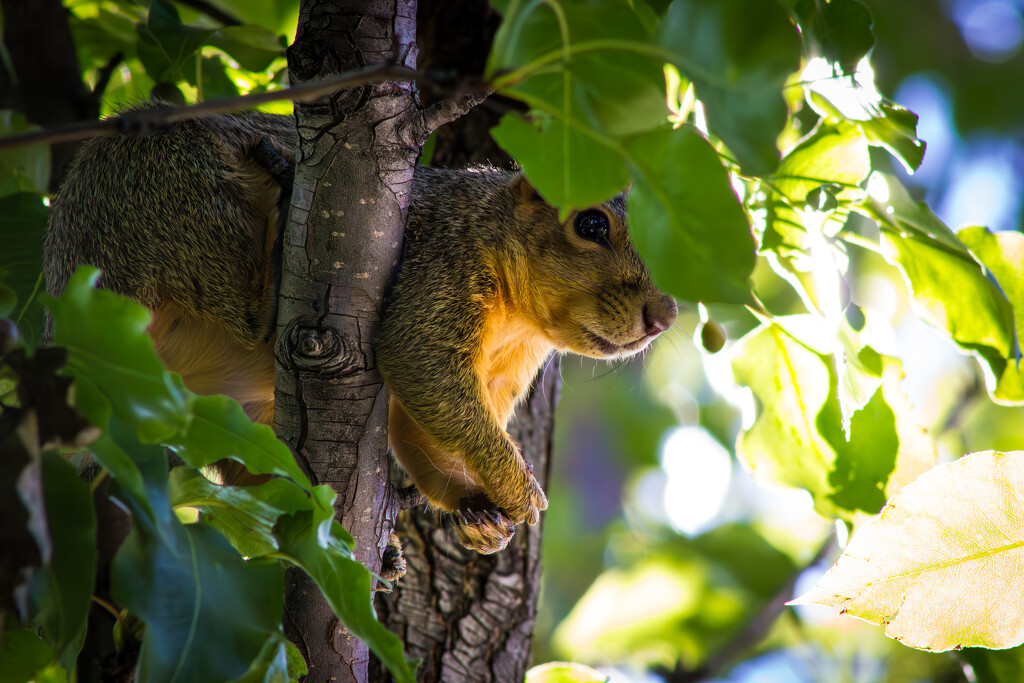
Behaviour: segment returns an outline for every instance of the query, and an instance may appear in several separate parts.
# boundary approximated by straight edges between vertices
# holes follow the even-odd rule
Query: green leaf
[[[835,198],[842,200],[861,199],[863,195],[858,186],[870,174],[871,168],[867,145],[864,138],[855,126],[844,123],[819,125],[785,155],[772,179],[774,187],[794,206],[803,206],[809,193],[823,185],[836,184],[840,186]]]
[[[858,531],[841,557],[812,590],[792,603],[842,606],[843,612],[885,626],[886,635],[914,648],[942,651],[969,646],[1004,648],[1020,645],[1024,638],[1024,615],[1016,599],[1024,589],[1024,576],[1019,569],[1024,548],[1024,502],[1018,492],[1024,489],[1024,452],[1003,453],[988,451],[968,455],[954,462],[934,468],[890,500],[881,514]]]
[[[661,61],[655,58],[622,50],[578,54],[566,67],[572,82],[574,103],[579,106],[595,129],[608,136],[619,137],[640,133],[657,127],[665,122],[669,114],[666,102],[665,83]]]
[[[244,563],[219,533],[204,525],[182,528],[169,506],[163,449],[135,443],[149,439],[175,447],[187,464],[198,467],[229,456],[242,462],[254,473],[274,473],[290,478],[291,482],[270,482],[259,489],[281,510],[301,510],[286,520],[278,519],[274,533],[280,557],[303,567],[313,575],[340,618],[356,636],[364,639],[398,679],[412,681],[412,673],[403,657],[401,642],[378,622],[372,608],[371,574],[351,556],[352,538],[333,519],[333,492],[326,486],[313,487],[294,462],[290,450],[277,440],[268,426],[252,424],[235,401],[223,396],[199,397],[184,389],[178,376],[164,370],[145,331],[150,316],[140,305],[106,291],[92,289],[96,269],[79,269],[62,296],[49,302],[55,318],[55,340],[69,347],[69,365],[80,387],[79,406],[94,422],[110,425],[110,432],[91,445],[99,461],[114,473],[117,493],[132,507],[136,527],[120,552],[119,576],[124,582],[119,599],[147,622],[146,667],[194,667],[207,655],[184,630],[221,622],[230,618],[219,599],[248,601],[280,572],[280,566],[261,570],[255,561]],[[243,674],[266,641],[268,632],[254,627],[240,633],[229,658],[222,654],[224,670],[208,674],[223,680]],[[191,615],[177,614],[156,595],[146,593],[163,587],[154,577],[158,574],[179,582],[169,587],[192,598],[192,608],[207,616],[196,622]],[[272,510],[247,508],[240,502],[234,512],[264,523],[263,536],[252,543],[261,550],[273,544],[265,535],[265,525],[275,514]],[[222,523],[224,530],[239,532],[241,521],[237,516]],[[200,557],[213,558],[221,568],[215,571],[198,562]],[[220,581],[235,581],[235,593],[221,588]],[[285,493],[285,487],[297,484],[299,495]],[[150,631],[150,619],[161,619],[160,626]],[[226,635],[231,633],[226,622],[219,624]]]
[[[868,187],[871,194],[864,206],[868,214],[883,226],[891,229],[900,234],[913,235],[918,238],[930,238],[955,251],[969,257],[969,253],[955,233],[939,220],[925,203],[914,201],[907,190],[896,177],[875,171],[869,179]]]
[[[143,620],[146,626],[138,673],[145,680],[225,681],[243,674],[257,656],[268,636],[278,629],[283,607],[284,577],[278,562],[244,561],[216,531],[201,524],[179,529],[175,520],[167,525],[158,536],[149,536],[135,527],[118,552],[111,570],[115,598]]]
[[[813,54],[822,56],[830,63],[837,63],[845,74],[854,74],[857,65],[873,46],[875,39],[872,29],[872,16],[868,9],[856,0],[832,0],[828,2],[818,2],[814,0],[800,0],[796,3],[795,12],[804,36],[804,42],[810,47]]]
[[[33,631],[27,628],[18,630],[7,630],[0,632],[0,683],[25,683],[35,678],[36,674],[46,668],[54,659],[52,648]]]
[[[177,73],[215,33],[216,29],[183,25],[176,9],[171,3],[162,0],[153,0],[150,9],[147,26],[150,34],[168,60],[168,73]],[[155,80],[165,80],[154,75]]]
[[[112,478],[140,505],[146,508],[151,517],[153,512],[149,504],[141,472],[133,458],[107,433],[105,433],[89,445],[89,449],[97,461]],[[77,382],[76,386],[81,393],[82,383]]]
[[[179,376],[166,370],[146,332],[150,317],[149,311],[137,303],[108,291],[93,289],[98,271],[84,266],[73,275],[65,292],[58,298],[46,298],[54,320],[54,343],[68,347],[70,372],[80,384],[79,405],[93,423],[103,427],[110,418],[106,405],[115,417],[135,427],[143,443],[161,443],[175,448],[186,463],[198,468],[225,458],[239,460],[254,474],[275,474],[287,477],[304,490],[311,491],[312,485],[295,462],[289,448],[279,441],[268,426],[252,423],[235,400],[222,396],[197,396],[185,388]]]
[[[850,422],[850,435],[848,440],[842,429],[837,402],[829,401],[816,420],[818,430],[836,453],[835,466],[827,479],[836,492],[830,495],[830,499],[837,507],[847,510],[861,510],[874,515],[886,502],[885,492],[889,477],[895,468],[899,442],[896,426],[896,417],[881,391],[877,391],[863,408],[854,413]]]
[[[874,116],[868,120],[855,122],[870,144],[883,147],[901,162],[907,172],[912,173],[921,165],[927,145],[917,137],[916,129],[918,117],[914,112],[895,104],[883,102],[878,105]]]
[[[846,221],[852,204],[864,200],[864,193],[858,185],[871,173],[868,146],[860,131],[853,125],[840,123],[831,125],[820,124],[785,155],[768,185],[773,190],[768,198],[769,210],[761,247],[763,251],[772,251],[782,256],[791,256],[793,251],[807,253],[821,233],[834,236]],[[834,206],[822,212],[822,198],[814,205],[811,201],[815,193],[823,193]],[[818,212],[809,216],[803,212],[806,207]]]
[[[756,421],[737,440],[737,455],[758,480],[809,490],[821,515],[849,517],[855,511],[877,512],[887,496],[935,462],[935,449],[929,437],[909,419],[909,407],[899,388],[903,367],[893,358],[879,357],[878,379],[872,395],[847,421],[838,398],[839,377],[831,354],[835,345],[819,317],[806,315],[777,318],[771,323],[765,323],[742,339],[734,351],[733,370],[736,382],[751,389],[759,405]],[[848,366],[853,352],[844,348],[842,357]]]
[[[657,284],[676,296],[693,301],[742,303],[750,300],[748,280],[755,262],[755,247],[745,215],[731,186],[728,174],[708,142],[693,127],[685,126],[677,130],[664,128],[628,139],[624,144],[630,160],[633,185],[628,202],[631,236]]]
[[[485,73],[488,77],[520,67],[531,66],[531,72],[541,65],[559,61],[568,50],[570,62],[575,58],[574,49],[577,44],[613,39],[616,45],[604,44],[601,48],[608,51],[650,52],[646,46],[648,33],[640,17],[630,3],[614,0],[593,0],[585,2],[570,1],[556,5],[532,2],[514,2],[511,15],[507,8],[499,9],[505,16],[495,36]]]
[[[982,227],[968,227],[959,231],[958,236],[996,279],[1001,290],[1013,307],[1015,328],[1018,351],[1024,328],[1024,257],[1024,235],[1017,232],[1001,232],[993,234]],[[993,393],[994,398],[1003,402],[1024,402],[1024,382],[1015,352],[1014,357],[1008,358],[1006,370],[996,378],[998,382]]]
[[[33,576],[30,588],[31,621],[40,627],[44,638],[53,648],[55,656],[67,670],[71,670],[85,636],[87,618],[93,592],[96,560],[96,523],[89,484],[80,477],[74,467],[57,453],[49,452],[43,454],[43,491],[46,508],[46,522],[53,553],[42,569]]]
[[[215,485],[192,468],[178,467],[170,472],[170,494],[172,507],[193,507],[203,512],[202,520],[222,533],[233,545],[240,554],[247,557],[258,557],[277,551],[279,546],[274,534],[274,526],[282,515],[314,510],[314,504],[303,491],[284,479],[273,479],[257,486],[243,487]],[[331,510],[330,501],[335,496],[328,486],[317,486],[316,491],[330,496],[326,506]]]
[[[189,465],[196,468],[211,464],[225,457],[231,458],[245,465],[250,472],[256,474],[274,474],[286,477],[308,492],[313,486],[296,463],[289,448],[279,440],[269,426],[252,422],[238,403],[226,396],[193,396],[190,401],[191,417],[187,430],[167,439],[163,442],[174,447],[180,457]]]
[[[253,25],[243,25],[241,26],[230,26],[219,29],[210,39],[209,44],[222,50],[232,57],[243,68],[250,71],[265,71],[275,59],[284,55],[284,48],[282,44],[282,37],[272,31],[262,27]]]
[[[1017,349],[1014,331],[1014,310],[999,287],[986,276],[985,270],[963,243],[923,204],[915,203],[896,178],[875,173],[868,182],[873,197],[862,207],[879,223],[882,252],[888,261],[900,269],[912,294],[912,307],[922,319],[947,334],[965,351],[974,353],[994,378],[1001,378],[1007,370],[1007,359],[1015,358]],[[1015,395],[1019,390],[1004,386],[1007,395]],[[1015,381],[1016,373],[1009,373],[1008,383]]]
[[[513,113],[507,113],[491,132],[495,140],[519,162],[525,175],[547,202],[561,209],[564,213],[575,208],[583,208],[603,202],[624,189],[629,180],[620,153],[597,142],[583,129],[569,121],[559,118],[538,117],[532,123]]]
[[[869,402],[883,381],[883,358],[874,349],[849,340],[847,330],[840,331],[840,337],[847,337],[843,341],[843,346],[845,365],[838,392],[838,396],[845,424],[854,411],[859,410]]]
[[[779,157],[775,140],[786,124],[787,108],[781,92],[786,80],[799,67],[801,47],[798,34],[789,16],[776,1],[751,2],[744,0],[674,0],[662,22],[659,43],[675,55],[674,64],[694,82],[697,97],[704,103],[709,129],[728,146],[745,172],[754,175],[764,175],[776,167]]]
[[[232,683],[288,683],[292,681],[297,681],[309,672],[304,659],[296,647],[281,634],[276,634],[268,640],[259,656],[247,672]]]
[[[330,541],[326,544],[319,543],[308,513],[300,513],[280,519],[275,530],[281,551],[278,555],[301,568],[316,582],[329,604],[353,635],[368,644],[371,650],[386,666],[399,683],[411,683],[415,682],[414,669],[403,655],[402,642],[377,620],[373,607],[373,594],[370,572],[352,557],[351,547],[342,541],[343,533],[337,523],[333,524]]]
[[[756,480],[807,489],[813,496],[819,512],[830,517],[835,511],[829,496],[833,491],[827,477],[835,465],[835,452],[818,431],[816,418],[830,396],[830,370],[822,356],[801,343],[778,324],[764,324],[743,338],[737,346],[732,363],[735,381],[740,385],[749,387],[758,401],[759,407],[757,419],[751,427],[740,435],[736,449],[737,456],[751,472]],[[799,452],[800,458],[791,457]]]
[[[72,276],[64,293],[58,298],[45,297],[45,302],[53,317],[53,342],[68,349],[68,369],[74,378],[87,380],[110,405],[115,416],[138,427],[140,439],[146,443],[164,442],[187,427],[188,406],[193,397],[184,387],[179,377],[168,372],[153,350],[152,342],[146,332],[151,317],[148,311],[137,303],[108,291],[92,289],[99,274],[95,268],[82,267]],[[99,427],[105,427],[98,417],[83,408],[90,420]]]
[[[522,100],[532,108],[533,127],[510,113],[492,133],[497,141],[515,157],[541,195],[565,212],[602,202],[623,189],[628,181],[616,138],[655,127],[668,119],[662,70],[664,51],[648,42],[648,31],[632,5],[616,0],[601,0],[589,3],[569,2],[562,4],[536,3],[514,4],[496,36],[486,71],[500,94]]]
[[[218,0],[216,5],[244,23],[258,25],[278,35],[295,36],[299,8],[295,3],[285,0],[275,0],[271,2],[252,2],[252,0]]]
[[[238,86],[229,76],[226,71],[226,66],[222,55],[200,57],[199,74],[196,69],[186,69],[184,75],[186,81],[196,87],[201,100],[207,100],[233,96],[240,94]],[[174,100],[165,96],[166,99]]]
[[[1013,309],[1000,290],[985,275],[980,265],[969,255],[949,249],[935,240],[921,238],[913,234],[901,235],[884,229],[881,233],[883,256],[901,270],[911,292],[913,309],[922,319],[940,330],[945,330],[957,344],[969,352],[985,346],[991,349],[1002,359],[1008,358],[1015,348]]]
[[[295,487],[282,480],[272,480],[256,487],[215,486],[193,470],[178,468],[171,473],[171,492],[173,505],[195,507],[202,511],[204,522],[221,531],[234,545],[239,552],[253,556],[271,553],[302,568],[317,582],[331,606],[353,634],[365,641],[399,680],[412,680],[412,671],[402,655],[401,642],[378,622],[372,608],[371,578],[367,569],[352,557],[352,537],[329,518],[324,522],[314,504]],[[331,510],[334,494],[326,485],[314,488],[321,506]]]
[[[142,681],[224,681],[244,675],[270,636],[279,632],[284,600],[284,571],[278,562],[244,561],[217,531],[205,525],[183,526],[171,510],[167,495],[167,468],[163,448],[132,443],[132,435],[124,426],[114,425],[114,437],[127,446],[143,474],[149,506],[142,506],[134,497],[116,485],[111,491],[132,509],[133,529],[118,551],[111,566],[112,597],[146,623],[137,674]]]

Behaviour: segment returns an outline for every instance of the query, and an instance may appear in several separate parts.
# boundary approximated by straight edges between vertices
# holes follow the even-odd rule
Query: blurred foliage
[[[816,583],[849,533],[870,558],[897,558],[906,569],[926,555],[906,545],[938,543],[890,513],[949,473],[937,460],[969,468],[973,507],[977,582],[951,585],[965,607],[988,605],[996,561],[1024,540],[1008,506],[993,505],[1006,477],[990,459],[957,459],[969,450],[1022,449],[1020,356],[1022,237],[975,226],[956,232],[943,223],[906,178],[927,158],[915,113],[884,97],[915,73],[940,74],[961,133],[988,126],[1011,134],[1020,128],[1022,51],[995,63],[976,58],[953,17],[971,2],[851,0],[565,0],[557,2],[493,1],[503,18],[485,73],[498,93],[524,102],[528,112],[509,111],[493,132],[544,196],[565,214],[632,186],[628,207],[634,239],[658,285],[694,305],[644,358],[628,365],[567,361],[545,531],[545,583],[535,648],[540,660],[569,658],[634,672],[654,667],[667,679],[911,681],[964,679],[964,665],[979,682],[1019,680],[1020,651],[967,648],[960,657],[911,650],[861,623],[784,601],[809,592],[827,603],[858,601],[847,584]],[[282,566],[298,565],[312,576],[354,634],[366,639],[399,678],[411,678],[395,637],[380,630],[368,603],[369,575],[351,556],[348,535],[330,519],[331,492],[311,486],[267,429],[254,427],[231,400],[192,395],[153,356],[140,307],[89,287],[84,273],[65,296],[48,302],[56,320],[54,347],[30,353],[41,337],[39,251],[50,157],[39,147],[0,154],[0,278],[10,286],[0,291],[0,404],[10,492],[61,529],[22,525],[36,552],[19,559],[31,579],[18,616],[30,629],[6,620],[0,650],[0,682],[61,677],[81,645],[90,581],[67,567],[90,566],[88,489],[51,450],[88,447],[111,480],[110,492],[133,513],[134,529],[113,567],[118,605],[142,620],[143,677],[161,679],[170,666],[195,679],[288,680],[304,667],[279,630]],[[150,95],[185,102],[277,89],[286,83],[285,47],[294,35],[299,4],[293,0],[211,0],[206,10],[162,0],[66,0],[83,81],[100,88],[103,115]],[[224,456],[282,477],[252,488],[214,487],[198,469]],[[985,619],[957,636],[954,645],[1015,645],[1024,630],[987,640]],[[531,680],[604,680],[579,666],[554,664],[531,672]],[[956,505],[942,498],[927,510],[935,528],[948,527]],[[0,133],[16,133],[32,124],[4,109]],[[725,481],[711,482],[712,468],[720,450],[730,458]],[[672,441],[677,425],[693,427],[708,440]],[[168,472],[160,445],[173,448],[186,464]],[[860,613],[888,621],[893,606],[883,601]],[[941,631],[949,617],[911,609]],[[693,528],[679,524],[685,510],[706,512]],[[198,664],[213,652],[221,670],[203,672]],[[177,514],[197,510],[203,522],[183,525]],[[196,624],[206,624],[199,642],[181,639]],[[189,594],[194,613],[168,607]],[[24,386],[47,388],[26,399]]]

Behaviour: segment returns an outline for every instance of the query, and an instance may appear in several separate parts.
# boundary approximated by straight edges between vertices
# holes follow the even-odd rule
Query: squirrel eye
[[[578,236],[586,240],[598,243],[602,243],[607,241],[610,228],[608,218],[603,212],[592,209],[577,214],[574,221],[574,228]]]

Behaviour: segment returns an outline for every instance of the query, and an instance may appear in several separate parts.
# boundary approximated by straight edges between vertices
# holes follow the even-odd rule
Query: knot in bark
[[[341,330],[332,326],[327,326],[318,318],[311,316],[303,316],[291,322],[279,342],[277,353],[280,362],[290,369],[308,372],[336,375],[347,374],[365,367],[365,359],[356,342]]]

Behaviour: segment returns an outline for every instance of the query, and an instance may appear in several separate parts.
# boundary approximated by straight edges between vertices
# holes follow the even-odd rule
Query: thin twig
[[[485,100],[493,92],[489,88],[467,91],[458,96],[446,98],[440,101],[423,111],[421,122],[416,132],[418,142],[422,144],[430,134],[445,124],[454,121]]]
[[[195,119],[216,114],[247,109],[271,102],[288,100],[303,103],[312,102],[342,89],[383,81],[425,81],[433,84],[432,76],[404,67],[389,65],[377,65],[274,91],[225,98],[184,107],[148,109],[124,114],[97,121],[78,122],[6,137],[0,139],[0,150],[47,143],[52,144],[77,141],[93,137],[123,133],[144,134],[179,121]]]

